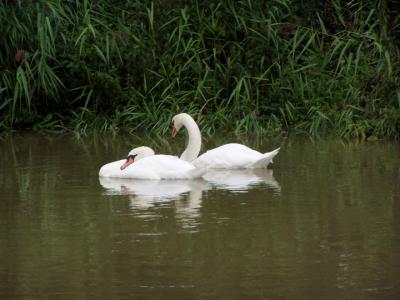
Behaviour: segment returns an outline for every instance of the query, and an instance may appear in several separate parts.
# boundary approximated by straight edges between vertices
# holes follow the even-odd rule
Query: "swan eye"
[[[173,128],[174,126],[174,121],[172,120],[170,124],[170,128]]]
[[[136,156],[138,155],[136,154],[134,155],[129,155],[127,156],[127,160],[132,159],[134,161]]]

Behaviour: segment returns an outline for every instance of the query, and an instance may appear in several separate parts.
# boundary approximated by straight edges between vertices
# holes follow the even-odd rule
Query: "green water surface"
[[[48,137],[28,134],[0,139],[0,299],[97,299],[400,299],[400,156],[398,143],[381,141],[358,144],[334,139],[313,141],[304,138],[272,139],[251,138],[239,141],[265,153],[280,146],[281,151],[270,169],[255,171],[222,171],[206,174],[205,179],[181,181],[99,180],[97,173],[101,165],[124,157],[133,146],[150,145],[159,153],[179,154],[183,149],[183,138],[176,141],[161,138],[151,139],[128,136],[77,139],[70,136]],[[214,137],[205,142],[204,150],[238,138]]]

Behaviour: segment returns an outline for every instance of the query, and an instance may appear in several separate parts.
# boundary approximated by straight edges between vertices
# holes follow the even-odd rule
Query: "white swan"
[[[157,180],[162,179],[188,179],[201,177],[205,171],[205,169],[197,169],[190,163],[175,156],[167,155],[154,155],[154,151],[150,147],[141,146],[130,151],[126,159],[120,160],[106,164],[100,168],[99,175],[101,177],[128,178],[143,179],[153,179]]]
[[[181,113],[173,117],[171,124],[172,132],[172,136],[174,138],[182,126],[186,128],[188,133],[188,143],[185,150],[180,157],[181,159],[192,163],[196,168],[219,169],[229,169],[252,168],[265,168],[271,163],[273,158],[278,154],[279,148],[267,153],[261,153],[244,145],[235,143],[226,144],[208,151],[197,158],[200,151],[201,145],[201,133],[196,123],[191,116],[185,113]]]

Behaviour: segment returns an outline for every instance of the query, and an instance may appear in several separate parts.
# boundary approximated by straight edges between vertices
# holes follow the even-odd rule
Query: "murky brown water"
[[[398,143],[376,142],[357,144],[332,140],[312,142],[308,139],[268,140],[252,139],[240,141],[259,150],[268,151],[279,145],[282,149],[270,170],[207,173],[206,180],[178,181],[143,181],[99,180],[97,173],[101,164],[124,157],[132,147],[142,144],[150,145],[158,152],[178,154],[182,146],[176,141],[158,139],[148,140],[132,137],[75,139],[67,136],[47,137],[36,135],[20,135],[0,140],[0,299],[64,298],[151,299],[400,299],[400,156]],[[210,147],[228,142],[222,138],[207,143]]]

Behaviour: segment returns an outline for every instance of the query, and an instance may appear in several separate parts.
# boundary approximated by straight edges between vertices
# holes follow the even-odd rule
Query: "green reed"
[[[168,0],[150,1],[29,1],[2,1],[0,5],[0,98],[0,126],[2,130],[25,128],[40,130],[72,130],[80,134],[95,130],[99,132],[115,132],[122,129],[131,131],[142,130],[162,133],[167,130],[170,119],[174,114],[184,111],[193,115],[205,133],[211,133],[219,128],[227,127],[238,133],[257,132],[264,134],[305,133],[313,136],[333,132],[343,137],[372,138],[398,138],[400,125],[399,54],[400,18],[393,1],[366,2],[329,0],[321,4],[308,4],[302,1],[211,1],[185,2]]]

